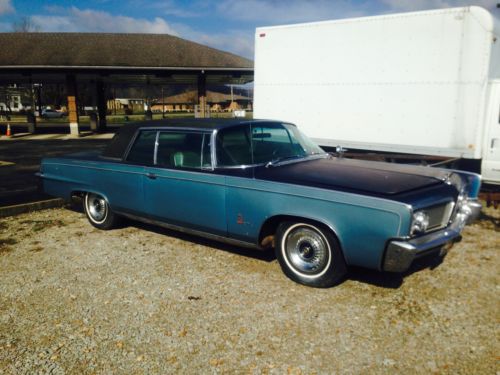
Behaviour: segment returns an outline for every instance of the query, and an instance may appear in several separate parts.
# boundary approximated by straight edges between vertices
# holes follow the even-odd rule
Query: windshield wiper
[[[266,168],[273,167],[280,165],[280,164],[289,160],[300,159],[309,159],[324,158],[330,156],[326,153],[311,153],[313,154],[303,155],[292,155],[276,158],[268,162],[265,166]]]
[[[301,158],[305,158],[307,155],[288,155],[290,156],[279,157],[272,160],[268,162],[265,166],[267,168],[276,166],[285,161],[295,159]]]
[[[265,165],[266,167],[267,168],[276,166],[285,161],[294,159],[306,157],[303,155],[288,155],[290,156],[279,157],[274,159],[270,161]]]

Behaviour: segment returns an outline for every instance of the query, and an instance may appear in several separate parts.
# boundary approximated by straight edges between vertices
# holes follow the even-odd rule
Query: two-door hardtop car
[[[275,248],[277,258],[285,274],[293,280],[310,286],[327,287],[338,283],[346,273],[348,264],[386,271],[402,272],[408,269],[414,259],[428,253],[441,251],[459,239],[464,225],[479,214],[481,205],[477,201],[480,184],[480,175],[443,169],[347,159],[326,153],[301,133],[295,125],[277,120],[166,120],[124,125],[103,153],[89,152],[42,160],[40,173],[45,191],[49,194],[68,199],[78,194],[83,197],[84,210],[91,224],[102,229],[112,228],[120,216],[131,218],[206,237],[261,249]]]

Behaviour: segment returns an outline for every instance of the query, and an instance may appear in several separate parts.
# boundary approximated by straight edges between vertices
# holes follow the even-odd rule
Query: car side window
[[[217,145],[216,149],[217,165],[223,167],[243,165],[249,165],[253,164],[252,155],[252,148],[250,136],[250,126],[239,126],[238,127],[234,127],[223,129],[218,132],[216,141]]]
[[[254,163],[263,163],[275,159],[289,156],[297,154],[297,148],[300,152],[300,146],[296,139],[289,132],[285,127],[280,124],[257,123],[252,125],[252,137],[254,156]]]
[[[180,132],[160,132],[158,139],[158,147],[156,161],[156,165],[169,168],[180,168],[201,169],[202,167],[211,166],[210,151],[210,143],[205,144],[205,134],[200,133]],[[206,153],[204,148],[208,148],[208,156]]]
[[[156,137],[157,131],[141,131],[137,137],[128,155],[126,160],[130,162],[135,163],[147,165],[152,165],[154,160],[154,153]]]

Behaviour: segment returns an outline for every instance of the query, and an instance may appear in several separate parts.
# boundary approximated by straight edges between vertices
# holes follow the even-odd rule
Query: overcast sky
[[[350,0],[174,0],[0,0],[0,31],[11,31],[13,22],[27,15],[39,26],[40,31],[73,32],[165,33],[175,35],[252,59],[255,27],[391,13],[470,5],[481,5],[500,18],[500,11],[496,6],[499,0]]]

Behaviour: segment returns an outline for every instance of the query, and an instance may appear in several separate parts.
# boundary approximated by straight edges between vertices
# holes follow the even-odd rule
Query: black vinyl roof
[[[127,148],[132,138],[138,129],[176,128],[183,129],[195,128],[195,129],[211,131],[229,127],[245,123],[263,121],[269,122],[269,120],[230,119],[167,119],[163,120],[156,120],[133,123],[123,125],[114,136],[111,142],[105,150],[102,155],[104,157],[121,159]]]
[[[178,119],[165,119],[146,121],[132,123],[124,125],[122,128],[132,128],[136,129],[141,128],[162,128],[166,127],[179,128],[194,128],[208,130],[214,130],[249,122],[256,121],[263,121],[261,120],[254,120],[239,118],[206,118],[202,119],[188,118],[182,118]]]

